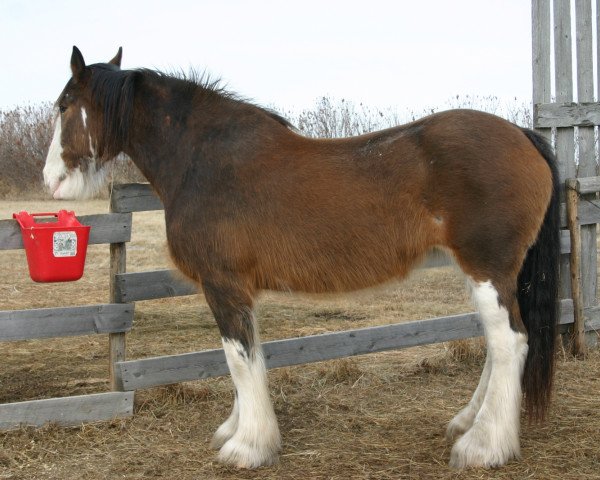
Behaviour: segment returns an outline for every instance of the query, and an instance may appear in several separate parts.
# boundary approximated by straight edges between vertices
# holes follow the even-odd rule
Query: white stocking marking
[[[490,366],[490,377],[481,406],[470,429],[457,441],[452,450],[450,464],[454,467],[479,466],[488,467],[499,466],[520,455],[519,436],[520,428],[521,378],[528,349],[526,335],[511,330],[508,310],[499,303],[498,293],[490,281],[477,283],[473,282],[473,297],[479,310],[487,341]]]
[[[483,402],[487,389],[490,377],[491,369],[491,355],[487,354],[484,366],[479,383],[468,405],[461,410],[453,419],[449,424],[446,433],[446,437],[448,441],[452,441],[470,429]]]
[[[257,340],[248,355],[240,341],[223,338],[223,345],[231,375],[237,392],[236,400],[238,416],[236,432],[223,444],[219,454],[219,460],[244,468],[251,468],[274,463],[281,444],[279,431],[268,391],[266,369],[260,344]],[[234,412],[218,431],[218,435],[229,434],[235,425],[235,420],[231,417],[235,414],[236,406],[234,406]],[[218,444],[221,439],[216,438],[213,443]]]
[[[238,427],[239,416],[239,412],[237,394],[236,394],[233,407],[232,412],[229,417],[217,430],[213,436],[211,443],[211,447],[215,449],[220,449],[235,433]]]

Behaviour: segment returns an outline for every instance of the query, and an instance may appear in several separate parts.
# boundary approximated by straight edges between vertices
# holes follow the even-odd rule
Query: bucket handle
[[[30,213],[29,215],[33,217],[58,217],[58,213],[54,212],[48,212],[46,213]]]
[[[22,228],[30,228],[34,225],[36,225],[35,217],[52,217],[57,218],[59,222],[63,219],[74,219],[74,212],[65,210],[61,210],[58,212],[52,212],[30,213],[22,211],[17,214],[13,214],[13,218],[17,220],[20,224]]]

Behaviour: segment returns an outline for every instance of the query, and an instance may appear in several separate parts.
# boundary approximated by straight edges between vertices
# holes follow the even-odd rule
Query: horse
[[[107,165],[122,153],[131,157],[163,202],[169,253],[178,269],[202,291],[217,323],[235,391],[232,413],[213,435],[212,444],[222,462],[246,469],[276,463],[282,439],[268,391],[267,374],[252,305],[261,290],[325,293],[355,291],[405,277],[434,248],[446,250],[463,270],[484,331],[488,349],[480,381],[469,403],[447,424],[446,437],[453,443],[449,462],[452,467],[498,467],[520,456],[520,414],[523,398],[531,420],[544,420],[551,399],[557,317],[559,237],[559,187],[556,160],[548,143],[538,134],[493,115],[471,110],[453,110],[434,114],[404,125],[345,139],[314,139],[301,135],[281,115],[242,99],[199,75],[171,75],[148,69],[121,70],[122,47],[110,62],[87,65],[76,46],[70,58],[71,76],[56,103],[55,130],[43,171],[45,183],[55,199],[79,199],[94,195],[103,187]]]

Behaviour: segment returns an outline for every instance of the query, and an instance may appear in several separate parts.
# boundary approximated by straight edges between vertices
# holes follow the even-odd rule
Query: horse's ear
[[[74,83],[77,83],[81,79],[86,67],[84,59],[79,49],[75,46],[73,46],[73,50],[71,58],[71,69]]]
[[[112,64],[118,67],[122,66],[121,65],[122,55],[122,47],[119,47],[117,54],[109,61],[109,64]]]

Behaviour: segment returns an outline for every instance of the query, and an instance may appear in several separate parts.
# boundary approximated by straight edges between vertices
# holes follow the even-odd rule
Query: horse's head
[[[72,77],[65,86],[56,103],[55,129],[43,171],[45,184],[56,199],[75,199],[88,198],[97,194],[104,184],[106,176],[104,166],[118,154],[114,148],[106,148],[106,114],[104,106],[100,104],[97,85],[97,77],[113,72],[119,72],[122,53],[121,47],[116,55],[109,63],[86,66],[83,56],[77,47],[73,47],[71,62]]]

